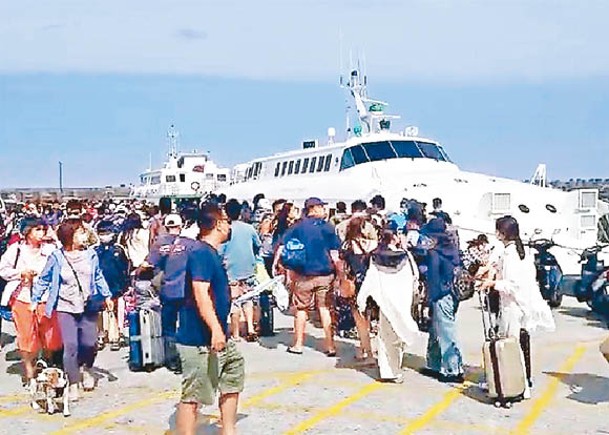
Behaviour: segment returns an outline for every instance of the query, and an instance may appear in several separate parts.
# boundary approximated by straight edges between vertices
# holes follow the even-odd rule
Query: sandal
[[[256,342],[258,339],[258,335],[255,333],[250,333],[248,334],[247,334],[246,338],[245,338],[247,342]]]
[[[336,357],[337,355],[337,354],[336,350],[332,350],[332,351],[329,350],[325,352],[325,355],[328,357]]]
[[[287,352],[293,354],[301,355],[303,354],[303,350],[302,349],[298,349],[293,347],[288,347],[287,350]]]

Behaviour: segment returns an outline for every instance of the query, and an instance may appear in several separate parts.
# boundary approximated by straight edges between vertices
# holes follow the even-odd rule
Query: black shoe
[[[463,384],[465,381],[463,374],[458,374],[460,375],[440,375],[439,380],[440,382],[445,383]]]
[[[420,368],[419,373],[427,377],[429,377],[435,379],[439,379],[441,375],[440,374],[440,373],[434,370],[427,367],[425,367],[421,369]]]

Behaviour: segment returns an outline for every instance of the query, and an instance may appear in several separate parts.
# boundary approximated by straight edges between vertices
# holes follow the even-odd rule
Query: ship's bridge
[[[340,171],[345,170],[357,165],[370,162],[381,161],[403,158],[414,159],[431,159],[444,162],[452,163],[452,162],[442,147],[436,143],[420,140],[402,140],[386,140],[355,144],[346,148],[343,153],[340,165]]]

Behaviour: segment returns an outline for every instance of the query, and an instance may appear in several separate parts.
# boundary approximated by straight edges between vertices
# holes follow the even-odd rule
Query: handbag
[[[84,301],[84,311],[87,313],[98,313],[103,310],[104,298],[90,296],[87,300]],[[81,295],[84,300],[84,292],[76,271],[71,263],[68,259],[63,250],[62,249],[62,254],[66,262],[72,271],[74,275]]]

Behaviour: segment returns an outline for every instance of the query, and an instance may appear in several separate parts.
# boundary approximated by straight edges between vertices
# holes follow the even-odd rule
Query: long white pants
[[[378,356],[377,360],[381,379],[396,379],[402,372],[403,350],[403,344],[393,329],[390,323],[381,311],[378,325],[377,346]]]

